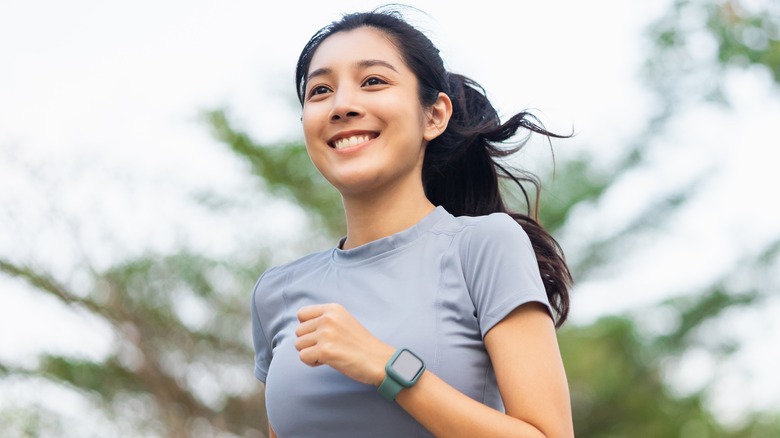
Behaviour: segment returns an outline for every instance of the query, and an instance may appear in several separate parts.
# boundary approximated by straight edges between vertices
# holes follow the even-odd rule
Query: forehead
[[[377,29],[370,27],[363,27],[351,30],[335,33],[324,40],[315,51],[309,66],[309,73],[314,70],[322,68],[332,68],[340,64],[354,64],[359,61],[369,59],[379,59],[390,63],[400,70],[405,64],[401,55],[396,46],[387,34]]]

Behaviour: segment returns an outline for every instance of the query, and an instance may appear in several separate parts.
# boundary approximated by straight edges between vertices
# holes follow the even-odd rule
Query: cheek
[[[315,135],[316,125],[314,122],[314,119],[310,111],[304,111],[301,120],[303,132],[305,138],[308,143],[310,137],[312,137]]]
[[[381,111],[387,120],[392,120],[405,130],[411,130],[408,134],[421,134],[426,125],[427,119],[425,111],[419,104],[415,95],[411,95],[395,96],[377,105],[377,111]]]
[[[329,107],[321,102],[309,102],[304,105],[302,109],[301,118],[302,126],[305,136],[318,135],[324,126],[327,125],[328,117]]]
[[[321,130],[318,123],[315,123],[313,118],[309,115],[302,116],[302,125],[304,137],[304,143],[309,157],[312,163],[321,173],[322,171],[323,151],[321,141]]]

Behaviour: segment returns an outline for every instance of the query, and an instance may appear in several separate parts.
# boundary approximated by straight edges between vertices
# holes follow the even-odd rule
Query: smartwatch
[[[397,351],[388,362],[385,367],[386,375],[377,390],[383,397],[389,401],[394,401],[399,392],[404,388],[408,388],[414,385],[422,374],[425,369],[425,365],[421,358],[420,358],[409,350],[404,348]]]

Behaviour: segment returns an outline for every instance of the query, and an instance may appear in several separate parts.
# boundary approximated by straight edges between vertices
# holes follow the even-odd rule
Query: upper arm
[[[516,308],[484,335],[484,342],[494,368],[497,381],[507,414],[532,424],[547,436],[573,436],[571,409],[568,386],[558,345],[554,325],[548,311],[539,303],[527,303]]]
[[[463,263],[463,272],[469,293],[473,302],[483,337],[515,308],[526,302],[537,301],[549,305],[535,253],[529,238],[523,229],[516,221],[506,214],[495,214],[486,217],[471,229],[461,246],[461,259]]]

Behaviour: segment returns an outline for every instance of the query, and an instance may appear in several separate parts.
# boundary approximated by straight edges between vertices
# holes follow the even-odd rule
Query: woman
[[[498,176],[511,176],[495,159],[513,152],[499,146],[522,128],[552,136],[521,113],[502,124],[480,87],[468,78],[446,72],[437,50],[427,37],[392,12],[351,14],[314,34],[299,58],[296,75],[306,147],[314,165],[342,195],[348,231],[338,246],[266,271],[256,285],[252,302],[255,374],[265,385],[271,436],[374,436],[470,436],[573,436],[568,389],[554,330],[567,316],[570,276],[558,244],[529,215],[508,214],[499,192]]]

